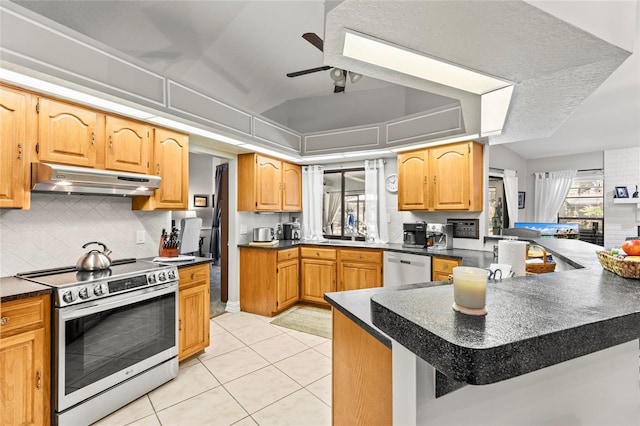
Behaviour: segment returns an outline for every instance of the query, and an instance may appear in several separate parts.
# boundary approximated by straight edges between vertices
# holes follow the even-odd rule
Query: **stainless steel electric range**
[[[73,267],[36,271],[18,274],[21,278],[54,287],[53,337],[53,361],[52,405],[54,409],[53,424],[64,425],[89,424],[105,416],[178,375],[178,331],[177,327],[178,303],[178,272],[176,267],[129,259],[116,261],[109,269],[91,272],[80,272]]]

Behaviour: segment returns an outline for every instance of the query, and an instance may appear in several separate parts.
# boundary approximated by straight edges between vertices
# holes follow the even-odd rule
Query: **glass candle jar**
[[[482,315],[486,314],[485,301],[486,303],[486,293],[488,274],[485,269],[472,267],[454,267],[453,272],[454,300],[453,308],[457,311],[474,315]]]

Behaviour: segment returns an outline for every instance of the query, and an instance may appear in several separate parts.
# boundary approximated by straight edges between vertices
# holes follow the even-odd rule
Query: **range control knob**
[[[72,290],[70,290],[63,293],[62,298],[64,302],[69,303],[73,302],[75,300],[75,296]]]
[[[100,285],[96,285],[93,290],[95,295],[98,296],[100,296],[104,294],[104,290],[103,286],[99,284]]]
[[[170,280],[175,280],[176,278],[175,270],[171,270],[169,271],[168,272],[168,276]]]
[[[159,272],[158,275],[158,281],[166,281],[166,276],[165,272]]]
[[[155,274],[152,273],[148,275],[148,284],[152,284],[150,285],[157,283]]]
[[[82,299],[88,299],[90,296],[89,292],[87,287],[81,287],[78,293],[79,298]]]

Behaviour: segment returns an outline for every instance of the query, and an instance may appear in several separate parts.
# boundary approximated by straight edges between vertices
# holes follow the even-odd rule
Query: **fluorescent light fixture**
[[[232,145],[238,146],[243,144],[242,141],[209,131],[190,125],[167,118],[157,116],[149,119],[148,121],[164,126],[209,138]]]
[[[343,154],[328,154],[326,155],[306,156],[303,158],[304,162],[330,161],[335,160],[340,160],[344,158]]]
[[[478,134],[467,135],[458,137],[441,140],[429,142],[421,144],[414,145],[397,148],[393,148],[390,150],[397,153],[401,152],[433,146],[441,145],[451,143],[466,141],[475,139],[481,136]]]
[[[511,85],[512,83],[477,72],[409,49],[389,42],[347,29],[343,29],[343,46],[342,55],[357,60],[420,78],[480,95]]]
[[[283,159],[288,161],[299,162],[302,160],[300,157],[296,157],[285,154],[266,148],[260,146],[246,143],[248,144],[241,144],[240,147],[251,151],[259,152],[264,154],[273,156],[277,158]]]
[[[0,68],[0,80],[8,81],[30,89],[53,94],[79,103],[118,113],[130,117],[143,120],[153,117],[154,114],[104,99],[55,84],[41,80],[5,69]]]
[[[514,86],[513,85],[481,95],[481,122],[480,131],[482,137],[499,134],[502,132],[512,96]]]

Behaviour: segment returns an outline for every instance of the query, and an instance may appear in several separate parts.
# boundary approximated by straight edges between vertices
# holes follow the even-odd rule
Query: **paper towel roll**
[[[498,243],[498,263],[511,265],[515,276],[522,276],[526,275],[526,256],[527,242],[522,241],[504,240],[500,240]]]

